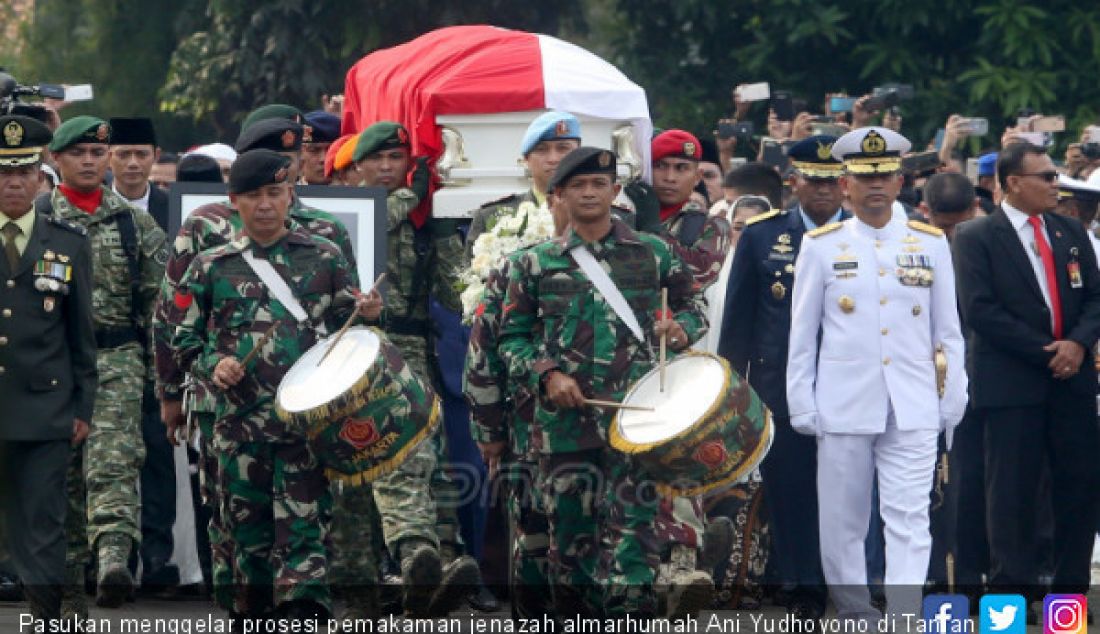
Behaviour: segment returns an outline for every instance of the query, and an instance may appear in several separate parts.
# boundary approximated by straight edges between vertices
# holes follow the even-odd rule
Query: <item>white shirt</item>
[[[131,200],[119,191],[116,183],[112,182],[112,190],[133,206],[141,209],[145,211],[148,211],[150,192],[152,185],[148,182],[144,195],[140,198]]]
[[[1095,220],[1087,232],[1097,258],[1098,263],[1100,263],[1100,236],[1097,235],[1097,231],[1100,226]]]
[[[1006,202],[1002,202],[1002,206],[1019,239],[1031,264],[1046,303],[1051,315],[1051,326],[1053,331],[1053,306],[1047,281],[1046,274],[1038,246],[1035,240],[1034,230],[1029,221],[1030,216],[1012,206]],[[1050,247],[1051,242],[1041,215],[1039,215],[1044,238]]]
[[[799,205],[798,209],[805,229],[808,231],[818,228],[818,226]],[[825,223],[827,225],[835,222],[839,222],[841,219],[842,210],[838,209],[835,214],[828,219]]]

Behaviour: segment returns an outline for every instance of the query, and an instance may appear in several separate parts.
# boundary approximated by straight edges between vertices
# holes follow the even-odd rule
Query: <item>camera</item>
[[[14,114],[28,116],[45,122],[47,118],[46,109],[42,106],[22,101],[19,97],[37,96],[46,98],[65,99],[65,89],[61,85],[53,84],[23,85],[18,83],[14,77],[0,69],[0,114]]]
[[[1100,142],[1090,142],[1092,141],[1081,144],[1081,151],[1084,157],[1091,161],[1100,160]]]
[[[904,84],[888,83],[874,88],[871,98],[864,103],[864,109],[870,112],[878,111],[897,106],[899,102],[912,99],[914,95],[914,88],[910,85]]]

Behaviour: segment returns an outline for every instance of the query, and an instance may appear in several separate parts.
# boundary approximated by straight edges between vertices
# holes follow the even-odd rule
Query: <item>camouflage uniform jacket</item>
[[[175,362],[169,343],[176,324],[167,321],[176,289],[193,260],[203,251],[226,244],[242,229],[241,218],[228,200],[201,206],[186,218],[170,247],[166,269],[154,315],[153,333],[158,392],[162,398],[180,399],[184,373]],[[328,239],[338,246],[354,270],[355,260],[348,233],[342,222],[329,213],[302,205],[298,197],[293,196],[289,215],[308,232]]]
[[[660,235],[682,261],[690,268],[699,288],[706,288],[716,281],[721,271],[722,266],[731,246],[731,228],[729,222],[721,216],[708,215],[698,238],[692,245],[683,245],[678,238],[686,216],[695,213],[707,214],[706,210],[689,201],[678,211],[661,223]]]
[[[611,231],[599,241],[586,245],[631,305],[647,340],[644,346],[637,341],[569,255],[569,249],[585,243],[570,230],[561,238],[542,243],[520,253],[511,267],[502,318],[499,351],[507,365],[510,378],[539,396],[535,409],[533,434],[540,436],[535,442],[542,453],[560,453],[605,447],[612,412],[603,408],[559,409],[542,396],[541,378],[550,370],[559,370],[575,379],[586,397],[620,401],[631,384],[655,364],[657,341],[653,330],[660,305],[660,287],[667,287],[670,309],[692,343],[705,333],[707,327],[705,299],[694,288],[691,273],[658,237],[635,233],[621,221],[613,219]]]
[[[448,309],[460,311],[461,307],[456,281],[463,264],[462,240],[458,233],[441,239],[433,236],[427,226],[417,230],[408,218],[408,214],[420,203],[418,198],[409,188],[398,188],[387,196],[387,273],[384,320],[385,330],[393,334],[412,336],[428,336],[428,297],[430,293]]]
[[[117,219],[120,214],[132,213],[138,251],[137,257],[140,279],[137,313],[145,338],[152,323],[154,306],[164,274],[167,255],[165,243],[166,236],[149,213],[133,207],[109,188],[101,186],[102,200],[98,208],[91,215],[76,207],[56,188],[52,194],[51,202],[56,216],[86,229],[92,249],[92,267],[94,286],[92,294],[92,314],[97,332],[130,330],[132,326],[130,317],[132,300],[131,275]],[[146,364],[151,373],[151,354]]]
[[[246,378],[229,390],[217,391],[216,429],[222,437],[235,442],[275,441],[300,438],[300,432],[277,420],[272,411],[277,387],[290,366],[319,339],[318,329],[337,330],[354,308],[354,293],[358,286],[357,275],[336,245],[295,225],[287,235],[267,248],[254,243],[243,233],[227,244],[201,253],[192,263],[175,292],[169,312],[170,323],[176,324],[170,343],[177,365],[192,372],[199,380],[212,385],[212,372],[223,356],[234,356],[242,360],[258,343],[272,323],[278,323],[274,335],[246,369]],[[241,255],[248,248],[258,258],[267,259],[286,282],[309,317],[310,324],[298,324],[286,308],[274,298]]]

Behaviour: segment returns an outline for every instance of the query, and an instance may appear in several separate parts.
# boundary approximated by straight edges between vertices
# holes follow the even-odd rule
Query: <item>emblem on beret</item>
[[[95,132],[95,137],[98,141],[102,142],[106,142],[108,138],[109,134],[109,127],[105,123],[98,126]]]
[[[558,120],[555,125],[555,135],[559,137],[566,135],[568,132],[568,125],[567,121],[563,120]]]
[[[279,183],[283,182],[287,179],[288,175],[288,171],[286,167],[281,167],[275,172],[273,176],[274,182]]]
[[[293,147],[295,140],[295,135],[294,131],[287,129],[282,135],[281,140],[283,147],[288,149]]]
[[[302,139],[304,143],[312,143],[312,134],[313,130],[312,126],[304,125],[303,128],[303,135]]]
[[[598,163],[601,168],[605,168],[610,165],[611,157],[609,152],[605,151],[599,154],[598,159]]]
[[[696,147],[694,142],[685,142],[683,145],[683,153],[687,156],[694,157],[696,152]]]
[[[403,128],[397,128],[397,138],[401,144],[408,144],[408,136],[406,130]]]
[[[861,144],[861,149],[864,154],[873,156],[883,154],[886,150],[887,145],[885,140],[876,130],[870,130],[864,138]]]
[[[24,128],[16,121],[10,121],[4,128],[3,133],[5,142],[8,146],[13,147],[18,146],[22,141],[24,134]]]
[[[826,161],[831,158],[832,148],[832,144],[818,143],[818,145],[816,153],[819,160]]]

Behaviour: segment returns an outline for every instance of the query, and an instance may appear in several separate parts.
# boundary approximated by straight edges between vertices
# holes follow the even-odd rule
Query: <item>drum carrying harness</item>
[[[296,298],[284,279],[274,268],[269,261],[255,258],[250,250],[242,250],[241,254],[244,259],[268,289],[275,299],[284,305],[299,324],[311,324],[308,315]],[[316,330],[322,335],[326,334],[323,322]]]
[[[638,340],[644,346],[646,342],[640,325],[631,307],[614,282],[583,243],[569,250],[570,255],[593,285],[604,297],[617,315],[627,326]]]

